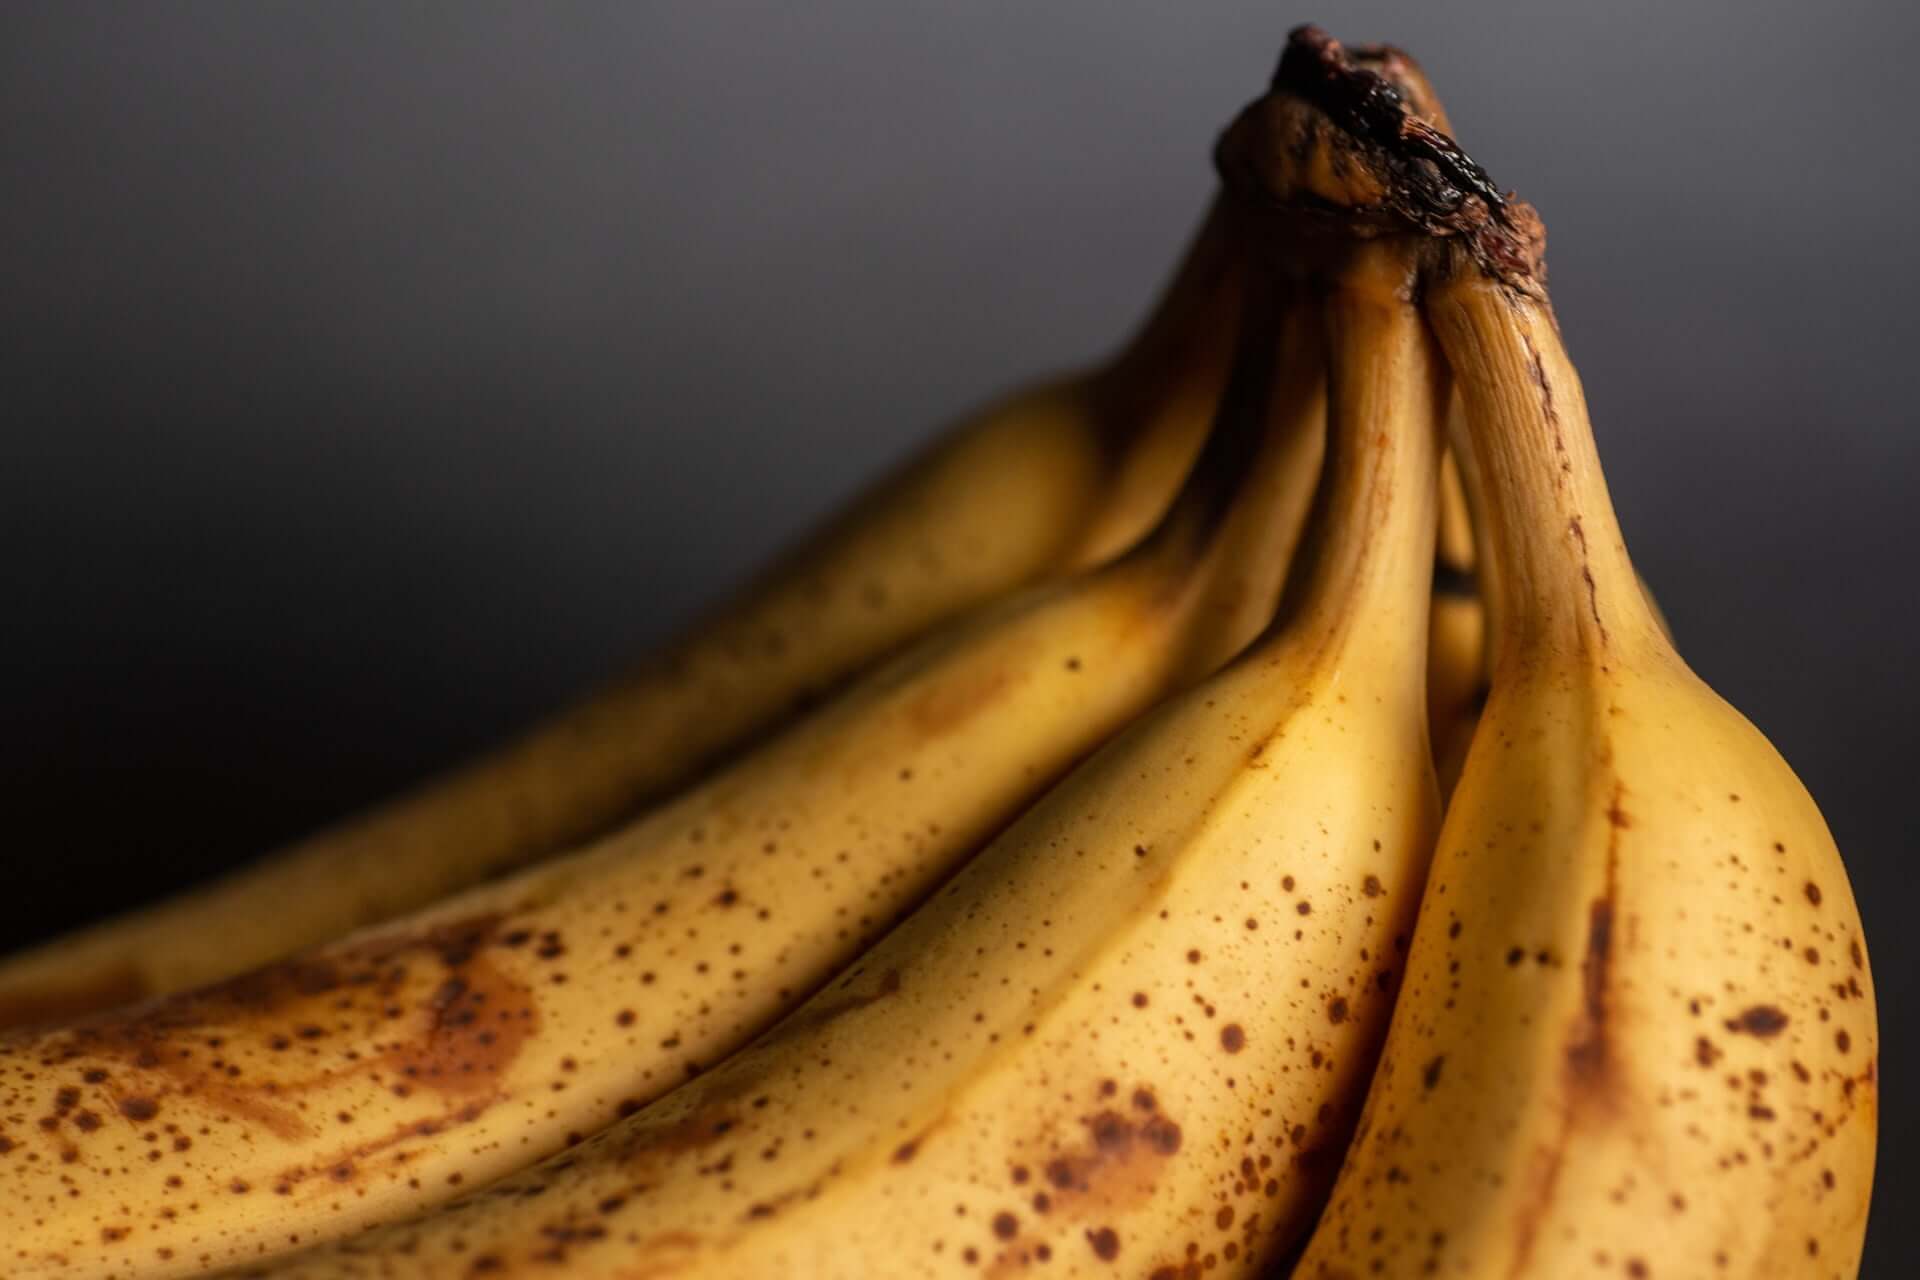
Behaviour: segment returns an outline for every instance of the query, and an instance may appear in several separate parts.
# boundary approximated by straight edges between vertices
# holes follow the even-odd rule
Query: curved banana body
[[[1329,303],[1334,343],[1330,473],[1321,560],[1295,619],[1221,674],[1132,726],[1054,790],[851,970],[738,1056],[576,1149],[433,1215],[289,1260],[274,1277],[518,1277],[558,1270],[573,1278],[1179,1275],[1187,1265],[1221,1275],[1254,1275],[1304,1230],[1323,1193],[1372,1063],[1438,818],[1424,719],[1424,636],[1434,520],[1436,387],[1417,315],[1376,272],[1348,282]]]
[[[0,1270],[11,1276],[106,1273],[157,1276],[266,1255],[429,1205],[538,1159],[661,1093],[748,1040],[854,957],[1067,768],[1167,693],[1218,668],[1269,620],[1319,472],[1326,396],[1317,342],[1293,340],[1283,357],[1274,315],[1253,316],[1219,424],[1167,519],[1137,550],[1099,570],[1019,598],[926,641],[687,796],[580,854],[240,979],[73,1026],[0,1041]]]
[[[1878,1050],[1874,995],[1857,911],[1830,834],[1806,791],[1764,737],[1690,672],[1670,647],[1632,571],[1606,492],[1577,380],[1546,304],[1476,276],[1460,276],[1428,293],[1428,312],[1467,401],[1506,603],[1492,696],[1449,809],[1381,1067],[1332,1201],[1295,1275],[1311,1280],[1353,1277],[1852,1277],[1858,1268],[1874,1161]]]
[[[1218,210],[1210,216],[1158,310],[1138,338],[1103,369],[1039,385],[986,408],[952,428],[930,452],[876,485],[849,510],[718,611],[618,682],[462,769],[197,890],[68,935],[0,962],[0,1026],[47,1022],[213,981],[425,904],[606,831],[869,663],[940,623],[1010,590],[1102,562],[1136,540],[1163,511],[1204,437],[1228,363],[1239,275],[1232,239]]]

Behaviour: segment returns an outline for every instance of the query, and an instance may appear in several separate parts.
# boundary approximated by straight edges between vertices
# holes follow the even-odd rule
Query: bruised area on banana
[[[1329,440],[1308,574],[1289,590],[1286,620],[1220,674],[1136,722],[1066,779],[844,975],[735,1057],[567,1153],[423,1219],[385,1228],[250,1274],[308,1278],[564,1273],[576,1277],[803,1275],[1246,1275],[1260,1273],[1305,1233],[1330,1183],[1385,1029],[1439,814],[1425,718],[1426,621],[1432,581],[1441,390],[1437,361],[1408,292],[1412,264],[1404,244],[1378,243],[1340,252],[1320,305],[1329,355]]]
[[[1292,1274],[1310,1280],[1425,1274],[1508,1277],[1852,1277],[1857,1273],[1873,1174],[1878,1081],[1875,994],[1844,866],[1814,802],[1768,742],[1679,659],[1632,568],[1602,474],[1577,375],[1562,345],[1538,267],[1543,235],[1531,209],[1482,181],[1407,191],[1408,221],[1435,236],[1421,302],[1463,397],[1498,597],[1493,689],[1446,816],[1382,1060],[1328,1207]],[[1372,118],[1367,133],[1417,167],[1435,152],[1418,129]]]
[[[554,1152],[693,1076],[783,1015],[927,894],[1064,771],[1161,698],[1216,670],[1269,622],[1317,477],[1326,409],[1323,362],[1309,304],[1289,306],[1265,290],[1250,301],[1217,423],[1171,510],[1136,549],[1100,568],[1011,599],[918,645],[684,797],[577,855],[255,974],[83,1023],[0,1039],[0,1264],[11,1275],[161,1276],[268,1255],[418,1210]]]

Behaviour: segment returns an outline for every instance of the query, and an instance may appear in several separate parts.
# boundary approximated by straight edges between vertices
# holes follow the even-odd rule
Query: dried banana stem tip
[[[1410,232],[1461,244],[1482,270],[1531,293],[1544,283],[1544,230],[1532,207],[1503,192],[1451,136],[1416,64],[1399,50],[1378,46],[1351,51],[1316,27],[1304,26],[1291,33],[1268,93],[1243,110],[1216,144],[1215,162],[1230,198],[1249,213],[1327,235],[1369,237]]]

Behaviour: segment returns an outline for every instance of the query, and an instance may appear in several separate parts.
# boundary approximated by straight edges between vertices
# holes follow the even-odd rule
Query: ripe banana
[[[571,1277],[926,1276],[1255,1274],[1304,1232],[1323,1195],[1376,1051],[1438,818],[1423,693],[1441,398],[1429,342],[1409,295],[1406,247],[1375,244],[1339,279],[1326,303],[1331,355],[1330,438],[1313,573],[1285,625],[1212,680],[1144,718],[1075,772],[860,962],[747,1050],[578,1148],[420,1221],[389,1227],[252,1274],[299,1279],[564,1274]]]
[[[70,1027],[0,1041],[0,1268],[10,1275],[95,1274],[158,1276],[270,1254],[420,1208],[534,1161],[661,1093],[750,1038],[846,963],[1068,767],[1165,694],[1216,669],[1268,622],[1314,486],[1326,417],[1323,363],[1312,335],[1286,335],[1264,301],[1250,314],[1218,424],[1174,506],[1146,542],[1108,566],[1003,603],[980,618],[932,637],[690,794],[582,853],[243,978]]]
[[[1487,674],[1487,610],[1476,573],[1475,532],[1456,455],[1450,451],[1442,459],[1439,526],[1436,542],[1434,586],[1429,625],[1428,714],[1433,740],[1436,769],[1442,797],[1448,796],[1456,782],[1485,697]]]
[[[1137,338],[1104,366],[1017,392],[954,426],[932,451],[871,489],[856,505],[730,602],[623,679],[498,750],[409,794],[186,894],[82,930],[0,962],[0,1026],[46,1022],[216,980],[424,904],[607,831],[868,663],[942,622],[1012,589],[1101,562],[1132,543],[1162,511],[1201,443],[1229,358],[1239,272],[1233,238],[1218,210],[1210,214],[1165,297]]]
[[[1446,819],[1385,1053],[1331,1204],[1295,1274],[1304,1280],[1425,1274],[1466,1277],[1852,1277],[1858,1268],[1874,1161],[1877,1084],[1876,1006],[1858,915],[1832,836],[1802,785],[1761,734],[1690,671],[1673,649],[1634,574],[1606,490],[1578,381],[1537,278],[1525,271],[1495,277],[1456,254],[1424,304],[1465,400],[1502,594],[1494,687]],[[1531,212],[1514,203],[1503,218],[1523,229]]]

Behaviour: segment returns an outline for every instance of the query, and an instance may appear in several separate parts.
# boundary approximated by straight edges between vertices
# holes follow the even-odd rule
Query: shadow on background
[[[1543,7],[1486,1],[1440,15],[1383,3],[1123,14],[1095,5],[846,6],[811,16],[770,4],[462,8],[458,22],[362,4],[129,10],[77,3],[0,16],[0,600],[0,769],[12,830],[0,941],[21,943],[188,882],[391,792],[604,678],[956,411],[1011,381],[1098,354],[1138,316],[1207,196],[1212,135],[1264,82],[1287,26],[1310,17],[1350,40],[1392,38],[1423,58],[1471,151],[1545,213],[1557,305],[1586,380],[1623,523],[1691,662],[1774,739],[1817,795],[1847,855],[1872,941],[1885,1030],[1883,1161],[1868,1276],[1920,1274],[1920,1254],[1889,1220],[1920,1174],[1916,1139],[1911,771],[1920,754],[1910,550],[1920,544],[1912,309],[1920,278],[1904,61],[1916,21],[1905,7],[1843,4],[1812,25],[1791,5]]]

